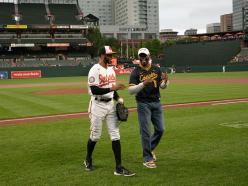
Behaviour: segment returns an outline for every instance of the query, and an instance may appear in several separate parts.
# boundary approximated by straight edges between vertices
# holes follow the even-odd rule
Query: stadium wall
[[[180,66],[175,68],[176,72],[176,73],[199,72],[222,72],[223,70],[223,65],[208,65],[210,66]],[[237,64],[233,65],[224,65],[225,66],[225,70],[226,72],[243,71],[248,71],[248,64]],[[169,73],[171,72],[171,67],[161,67],[162,71]]]
[[[60,66],[56,67],[18,67],[4,68],[0,68],[0,71],[2,72],[6,72],[8,73],[8,77],[10,80],[11,76],[11,72],[16,71],[41,71],[41,77],[61,77],[80,76],[87,76],[90,68],[90,65],[89,67],[73,66]]]
[[[170,46],[165,47],[165,56],[163,60],[159,61],[160,65],[163,66],[168,67],[173,65],[177,67],[184,66],[206,66],[227,65],[230,60],[239,53],[241,49],[240,44],[240,40],[225,40],[223,41],[207,41],[194,43],[184,44],[177,44]]]
[[[59,66],[57,67],[18,67],[4,68],[0,68],[0,74],[1,78],[0,79],[7,79],[5,78],[11,79],[11,73],[18,71],[19,72],[28,72],[33,73],[39,71],[41,72],[41,78],[56,77],[61,77],[82,76],[87,76],[91,66],[86,67],[76,66]],[[213,66],[214,65],[210,66],[192,66],[188,69],[182,66],[176,68],[176,73],[199,72],[222,72],[223,65],[219,65]],[[236,64],[234,65],[226,65],[225,68],[226,72],[241,71],[248,71],[248,64]],[[169,74],[172,70],[168,67],[161,67],[162,71],[167,71]]]

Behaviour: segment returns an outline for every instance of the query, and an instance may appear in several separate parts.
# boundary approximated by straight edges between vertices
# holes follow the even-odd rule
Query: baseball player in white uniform
[[[99,49],[99,62],[92,67],[89,72],[88,77],[88,85],[89,93],[91,97],[88,110],[91,124],[90,129],[90,136],[87,145],[87,151],[86,160],[84,161],[85,169],[89,171],[93,170],[92,160],[92,156],[95,145],[100,138],[101,137],[103,121],[106,121],[107,128],[110,138],[112,142],[112,149],[114,153],[116,164],[116,168],[114,172],[114,175],[132,176],[136,174],[131,172],[122,166],[121,157],[121,147],[120,140],[119,125],[116,113],[116,108],[114,100],[119,102],[123,102],[123,99],[119,97],[117,91],[125,88],[124,84],[116,84],[116,75],[113,69],[114,68],[108,65],[111,64],[112,56],[115,52],[113,52],[110,46],[105,46]]]

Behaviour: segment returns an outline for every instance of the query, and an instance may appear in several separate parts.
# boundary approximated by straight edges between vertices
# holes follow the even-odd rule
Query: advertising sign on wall
[[[117,75],[122,74],[132,74],[130,73],[134,70],[131,68],[128,68],[124,69],[114,69]]]
[[[11,29],[27,29],[27,25],[8,25],[4,28]]]
[[[39,70],[36,70],[32,71],[12,71],[11,74],[11,78],[14,79],[18,79],[33,78],[41,78],[41,71]]]

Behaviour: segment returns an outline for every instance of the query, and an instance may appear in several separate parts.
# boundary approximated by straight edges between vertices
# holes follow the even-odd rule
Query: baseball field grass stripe
[[[41,125],[32,124],[2,127],[0,127],[0,145],[1,149],[0,158],[0,185],[10,185],[14,186],[21,185],[94,185],[112,185],[119,186],[127,184],[131,186],[142,185],[172,185],[179,186],[183,185],[187,186],[198,185],[245,185],[248,181],[247,173],[248,135],[247,127],[231,127],[238,125],[237,121],[242,121],[242,124],[248,123],[247,113],[248,109],[247,104],[241,103],[240,104],[222,105],[215,107],[211,106],[201,107],[194,107],[186,109],[170,109],[166,111],[166,132],[156,153],[158,159],[157,164],[158,168],[153,170],[145,169],[142,164],[141,147],[137,117],[137,113],[131,113],[129,121],[121,126],[121,137],[123,153],[123,163],[138,174],[132,178],[116,177],[113,175],[114,167],[113,157],[106,128],[104,128],[102,138],[96,148],[94,154],[95,159],[93,161],[96,169],[92,172],[86,172],[81,164],[83,162],[89,131],[89,122],[88,118],[73,119],[48,122]],[[229,127],[220,125],[222,123],[228,123]]]
[[[86,85],[87,79],[86,77],[69,77],[65,78],[43,78],[39,79],[3,80],[0,81],[0,85],[6,85],[10,84],[14,85],[20,83],[18,85],[48,83],[65,83],[63,87],[58,86],[38,87],[22,88],[0,89],[0,104],[5,113],[0,113],[0,119],[14,118],[23,117],[45,115],[68,113],[83,112],[87,111],[89,96],[87,93],[87,89]],[[243,78],[243,80],[248,80],[248,72],[233,73],[189,73],[169,75],[170,80],[184,80],[185,83],[175,81],[174,83],[171,83],[167,90],[161,90],[161,100],[163,104],[169,104],[193,102],[226,99],[234,99],[247,97],[248,93],[248,88],[247,83],[228,83],[228,80],[225,84],[216,82],[211,84],[211,82],[194,82],[195,80],[212,78],[226,80],[224,79],[230,80],[230,78]],[[85,89],[85,93],[75,94],[56,94],[52,95],[46,94],[37,94],[36,91],[40,92],[50,90],[71,89],[69,88]],[[119,92],[120,96],[124,98],[126,107],[135,107],[136,105],[134,97],[129,95],[127,90],[123,90]],[[122,75],[124,76],[118,76],[118,81],[120,81],[127,85],[129,76]],[[77,82],[77,85],[65,84],[70,82]],[[12,108],[16,108],[13,111]],[[192,81],[192,83],[188,82]]]
[[[60,114],[50,115],[38,116],[28,117],[12,119],[6,119],[0,120],[0,127],[1,125],[16,124],[20,124],[33,122],[42,121],[58,120],[72,118],[78,118],[83,116],[87,116],[88,118],[88,113],[86,112],[80,112],[82,113]],[[161,107],[168,109],[174,108],[174,109],[187,107],[188,108],[195,106],[207,106],[211,105],[213,106],[224,105],[233,104],[244,103],[248,103],[248,98],[240,98],[242,99],[238,99],[218,100],[211,100],[203,102],[186,103],[178,104],[170,104],[164,105]],[[128,108],[129,112],[136,112],[137,110],[137,108]]]

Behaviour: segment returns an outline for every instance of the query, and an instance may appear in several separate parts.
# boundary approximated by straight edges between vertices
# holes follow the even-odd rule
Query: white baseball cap
[[[138,52],[138,56],[139,55],[141,54],[150,55],[150,53],[148,49],[146,48],[140,48]]]

